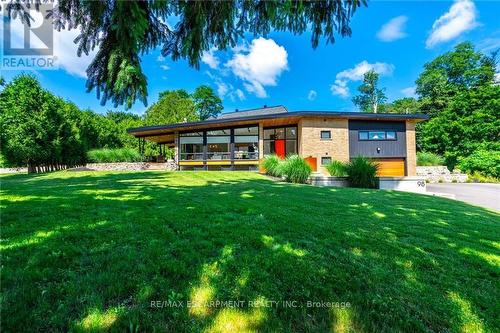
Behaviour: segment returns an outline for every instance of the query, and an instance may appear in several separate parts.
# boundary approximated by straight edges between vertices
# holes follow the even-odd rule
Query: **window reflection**
[[[264,129],[264,155],[275,154],[283,158],[288,155],[297,153],[297,127],[280,127],[282,128]]]

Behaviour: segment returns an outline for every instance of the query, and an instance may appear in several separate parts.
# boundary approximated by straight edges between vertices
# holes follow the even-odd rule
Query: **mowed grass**
[[[274,182],[254,173],[236,172],[153,172],[131,173],[60,172],[46,175],[13,175],[1,177],[1,332],[54,331],[121,331],[222,332],[254,331],[343,332],[421,331],[496,332],[500,331],[500,217],[498,213],[450,200],[427,196],[374,190],[323,188]]]

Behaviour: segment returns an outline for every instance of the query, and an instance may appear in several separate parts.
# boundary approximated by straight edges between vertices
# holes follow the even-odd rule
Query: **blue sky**
[[[390,100],[412,95],[415,80],[423,68],[424,64],[464,40],[472,41],[479,49],[488,52],[500,47],[500,3],[495,1],[472,2],[468,0],[453,1],[371,1],[367,8],[360,8],[352,20],[352,37],[338,38],[334,44],[326,45],[323,40],[315,51],[311,46],[309,33],[297,36],[287,33],[272,33],[267,37],[249,36],[235,49],[224,51],[212,51],[205,54],[199,70],[189,67],[186,61],[174,62],[170,59],[161,57],[158,50],[142,57],[142,64],[148,79],[149,105],[157,100],[159,92],[171,89],[185,89],[192,92],[198,85],[207,84],[213,87],[223,99],[224,111],[282,104],[294,111],[307,110],[356,111],[350,99],[355,92],[364,72],[373,68],[381,74],[380,82]],[[57,36],[61,43],[56,47],[61,63],[59,70],[35,72],[43,85],[56,94],[74,102],[82,108],[89,108],[101,113],[114,108],[112,104],[101,106],[94,92],[86,93],[84,71],[90,61],[88,57],[78,58],[71,42],[76,34],[73,30]],[[130,111],[142,115],[146,108],[138,101]],[[3,69],[2,75],[8,80],[21,72]]]

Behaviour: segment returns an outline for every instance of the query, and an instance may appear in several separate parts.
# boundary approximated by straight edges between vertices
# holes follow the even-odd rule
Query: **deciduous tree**
[[[359,107],[363,112],[370,112],[377,113],[379,106],[383,104],[387,99],[384,92],[384,89],[378,88],[379,74],[372,69],[364,74],[363,84],[358,87],[360,94],[352,98],[353,103]]]
[[[385,104],[383,108],[384,108],[384,112],[391,113],[409,114],[416,113],[420,113],[420,104],[415,98],[411,97],[404,97],[406,98],[401,98],[393,101],[393,102]]]
[[[189,94],[184,90],[176,90],[172,91],[167,91],[160,93],[158,102],[155,103],[146,110],[145,118],[146,124],[150,125],[169,124],[187,121],[194,121],[199,120],[198,116],[196,112],[195,105]]]
[[[475,50],[473,45],[469,42],[457,44],[452,51],[444,53],[428,63],[424,65],[424,70],[420,75],[416,81],[416,92],[419,96],[422,111],[428,114],[432,117],[437,115],[459,94],[465,91],[487,85],[491,85],[495,74],[496,58],[496,53],[489,56]]]
[[[203,85],[198,87],[192,95],[197,113],[200,120],[205,120],[211,117],[217,117],[223,109],[222,102],[220,98],[216,95],[214,91],[211,87],[206,85]]]

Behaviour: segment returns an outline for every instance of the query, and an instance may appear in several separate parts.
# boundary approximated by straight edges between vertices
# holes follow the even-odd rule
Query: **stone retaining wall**
[[[80,170],[95,171],[132,171],[153,170],[157,170],[172,171],[177,170],[177,165],[172,159],[164,163],[135,162],[106,163],[89,163],[83,168],[77,168],[76,171]]]
[[[451,173],[446,166],[417,166],[416,171],[418,176],[422,177],[428,182],[433,183],[444,182],[448,183],[453,182],[463,183],[467,181],[467,175],[462,173],[461,174],[459,170],[455,170]]]
[[[344,187],[348,187],[347,177],[343,177],[324,176],[320,175],[312,175],[310,178],[310,183],[315,186],[323,186]]]
[[[18,167],[16,168],[0,168],[0,174],[21,173],[27,173],[28,171],[29,170],[25,167]]]

